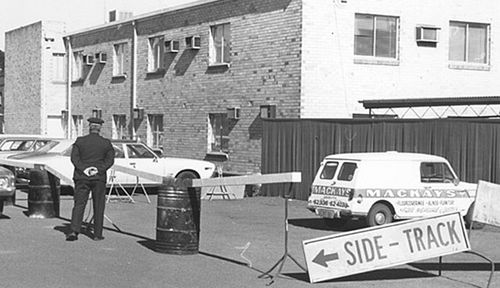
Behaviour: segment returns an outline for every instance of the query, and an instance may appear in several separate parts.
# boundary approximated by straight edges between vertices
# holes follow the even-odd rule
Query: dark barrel
[[[173,178],[167,178],[158,190],[157,213],[157,222],[155,250],[160,253],[179,254],[197,254],[199,246],[200,218],[200,189],[190,187],[186,187],[186,183],[181,183]]]
[[[59,179],[46,171],[34,169],[30,171],[30,178],[28,194],[28,216],[31,218],[50,218],[59,217],[60,199],[60,183]]]

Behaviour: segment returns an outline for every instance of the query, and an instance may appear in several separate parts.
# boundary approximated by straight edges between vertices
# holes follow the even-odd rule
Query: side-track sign
[[[303,246],[309,277],[311,283],[399,265],[416,261],[470,250],[470,244],[466,232],[462,216],[458,212],[449,214],[426,218],[405,221],[379,226],[303,241]]]

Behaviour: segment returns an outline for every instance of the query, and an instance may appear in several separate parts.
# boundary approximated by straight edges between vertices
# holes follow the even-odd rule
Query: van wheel
[[[348,219],[346,218],[332,218],[334,219],[328,218],[323,218],[324,225],[329,228],[338,228],[342,227],[347,223]]]
[[[472,219],[473,215],[473,211],[474,209],[475,203],[472,203],[469,208],[467,213],[464,217],[465,224],[466,228],[471,229],[481,229],[486,225],[483,223],[475,222],[473,223]],[[472,222],[473,224],[471,228],[471,226]]]
[[[391,223],[393,220],[393,214],[390,208],[386,205],[381,203],[376,203],[370,210],[367,216],[367,224],[370,226],[375,226],[387,224]]]

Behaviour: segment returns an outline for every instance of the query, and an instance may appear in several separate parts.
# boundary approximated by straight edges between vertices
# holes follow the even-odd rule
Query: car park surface
[[[142,194],[135,196],[136,203],[110,202],[106,208],[106,214],[122,231],[117,231],[109,222],[105,220],[104,241],[95,242],[84,235],[75,242],[66,242],[63,233],[69,223],[73,198],[66,196],[61,197],[61,212],[59,218],[43,219],[30,219],[25,214],[27,202],[25,192],[18,192],[17,206],[7,206],[5,213],[10,219],[1,219],[0,256],[4,265],[0,271],[2,287],[37,287],[41,288],[78,287],[191,287],[241,288],[252,287],[285,287],[289,288],[316,287],[331,287],[352,288],[356,287],[399,288],[443,287],[447,288],[486,287],[490,268],[486,262],[473,255],[462,253],[444,257],[442,276],[438,276],[438,259],[432,259],[323,282],[310,284],[306,273],[298,268],[289,258],[281,270],[285,278],[263,279],[258,277],[273,266],[284,253],[284,199],[274,197],[249,197],[239,200],[201,201],[201,230],[198,255],[176,255],[157,253],[151,248],[155,239],[156,215],[156,196],[152,195],[153,204],[148,204]],[[289,234],[288,252],[301,263],[305,264],[301,244],[303,240],[350,231],[367,226],[359,221],[349,221],[343,229],[332,229],[325,226],[323,222],[307,210],[305,201],[290,200],[289,205]],[[496,247],[500,229],[488,226],[481,230],[473,230],[470,239],[473,249],[487,255],[495,262],[500,262],[500,250]],[[497,270],[490,287],[500,287],[500,274]]]

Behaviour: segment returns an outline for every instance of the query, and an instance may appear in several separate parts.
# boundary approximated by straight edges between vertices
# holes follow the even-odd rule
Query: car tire
[[[187,187],[188,186],[186,182],[186,180],[198,179],[199,177],[195,172],[189,171],[183,171],[176,176],[176,182],[180,184],[177,184],[184,187]]]
[[[371,207],[371,208],[367,216],[367,223],[370,227],[382,225],[387,224],[393,222],[393,218],[394,216],[390,208],[386,205],[381,203],[378,203]]]
[[[467,213],[464,217],[465,224],[466,228],[471,229],[481,229],[486,225],[483,223],[477,222],[473,222],[472,220],[474,208],[475,203],[472,203],[469,208]],[[472,223],[472,227],[471,225]]]

